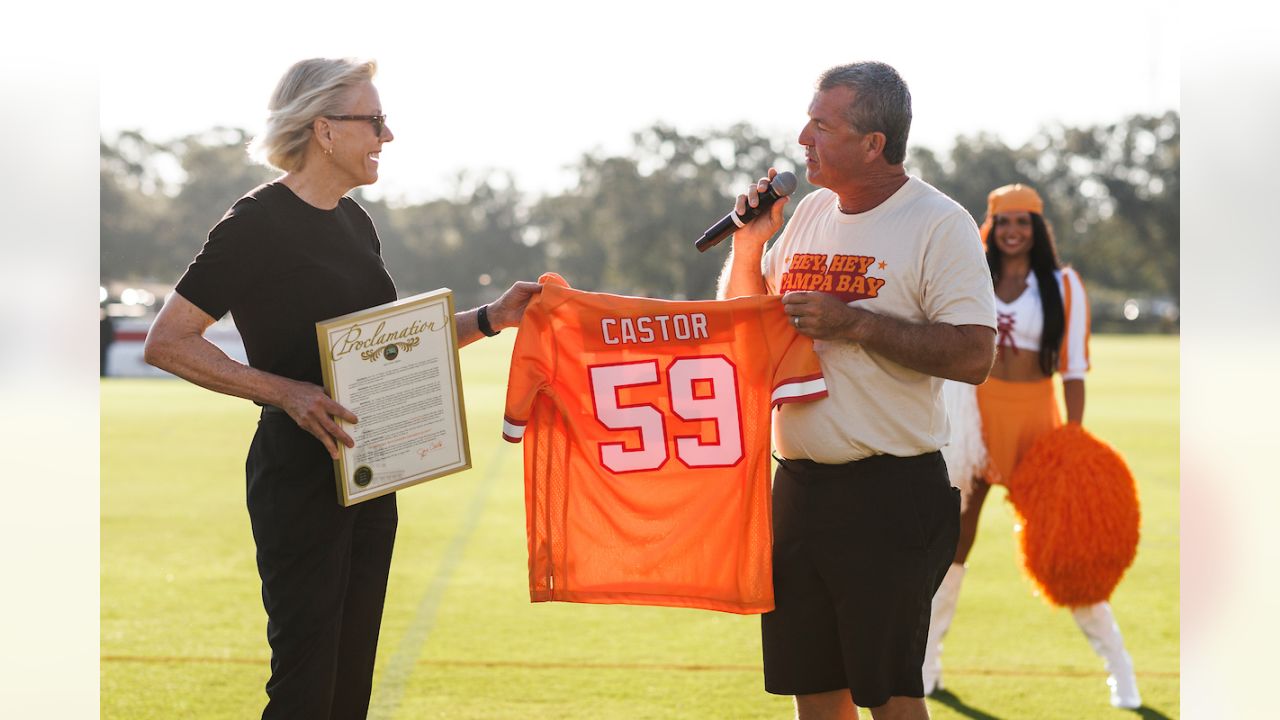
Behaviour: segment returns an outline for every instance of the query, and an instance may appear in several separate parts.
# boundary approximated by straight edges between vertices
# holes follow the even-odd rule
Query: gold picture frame
[[[355,425],[336,418],[339,425],[356,441],[353,449],[339,443],[339,457],[334,463],[339,503],[349,506],[471,467],[452,290],[443,288],[315,323],[324,383],[330,397],[357,415]]]

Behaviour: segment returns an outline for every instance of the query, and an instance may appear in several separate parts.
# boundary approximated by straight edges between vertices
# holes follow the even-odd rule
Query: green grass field
[[[559,603],[530,604],[527,596],[521,451],[500,439],[508,357],[513,332],[462,350],[473,470],[402,491],[399,497],[401,521],[386,606],[370,716],[376,718],[790,718],[790,699],[767,695],[762,688],[758,618],[696,610]],[[101,715],[105,718],[256,718],[264,702],[269,653],[244,497],[243,460],[256,422],[255,406],[178,381],[107,379],[101,385]],[[933,717],[1007,720],[1126,717],[1179,717],[1178,342],[1177,337],[1095,337],[1085,425],[1124,453],[1140,483],[1144,525],[1137,560],[1111,600],[1136,666],[1146,707],[1136,713],[1110,708],[1102,666],[1065,610],[1055,610],[1034,596],[1016,567],[1011,512],[997,488],[987,505],[944,658],[946,691],[929,701]]]

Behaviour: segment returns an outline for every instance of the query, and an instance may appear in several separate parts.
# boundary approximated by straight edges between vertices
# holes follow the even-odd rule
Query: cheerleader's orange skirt
[[[1056,400],[1054,383],[1051,378],[1029,382],[1011,382],[989,377],[986,382],[977,387],[977,401],[982,422],[983,435],[989,455],[987,482],[1003,485],[1012,474],[1019,461],[1041,435],[1063,425],[1059,407]]]

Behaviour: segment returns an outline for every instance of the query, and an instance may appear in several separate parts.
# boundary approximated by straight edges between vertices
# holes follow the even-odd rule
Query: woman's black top
[[[235,203],[211,231],[206,242],[175,287],[177,293],[217,320],[229,311],[242,338],[250,367],[288,378],[322,384],[315,322],[396,300],[398,294],[380,256],[380,244],[372,220],[354,200],[344,196],[334,210],[322,210],[305,202],[284,185],[274,181],[256,188]]]

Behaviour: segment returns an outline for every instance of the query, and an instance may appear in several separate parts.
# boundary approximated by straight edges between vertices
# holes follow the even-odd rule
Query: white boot
[[[1094,650],[1104,661],[1109,677],[1107,682],[1110,689],[1112,705],[1120,708],[1133,709],[1141,707],[1142,703],[1131,658],[1126,650],[1122,636],[1108,602],[1101,602],[1094,605],[1072,608],[1072,614],[1077,624],[1086,636]]]
[[[932,600],[931,615],[924,661],[922,670],[925,696],[929,695],[944,688],[941,679],[942,665],[941,661],[942,639],[950,625],[956,609],[961,584],[965,571],[965,566],[960,563],[952,563]]]

